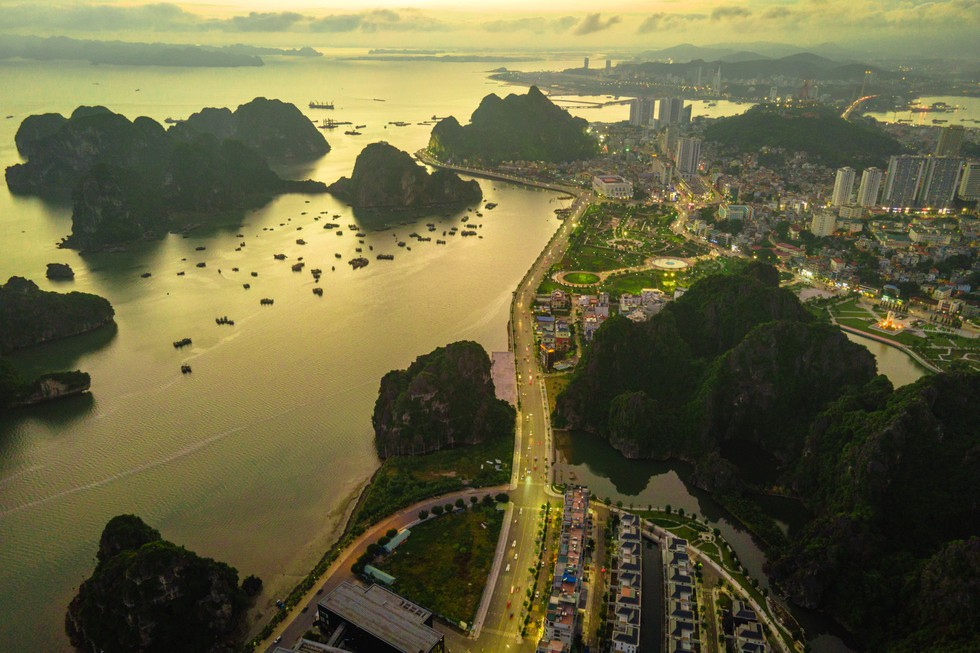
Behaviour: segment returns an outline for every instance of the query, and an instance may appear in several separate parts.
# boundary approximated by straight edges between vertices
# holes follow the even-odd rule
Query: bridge
[[[867,95],[859,98],[850,104],[840,116],[844,119],[848,119],[852,112],[860,105],[866,101],[875,98],[879,96],[875,95]]]

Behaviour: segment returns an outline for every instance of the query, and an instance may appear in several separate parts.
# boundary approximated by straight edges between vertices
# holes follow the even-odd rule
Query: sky
[[[259,44],[364,47],[535,49],[626,51],[662,48],[681,43],[703,45],[775,42],[806,46],[830,43],[858,52],[884,52],[980,60],[980,0],[610,0],[603,2],[576,0],[369,0],[362,2],[331,0],[195,0],[174,3],[135,0],[0,0],[0,33],[73,36],[81,38],[178,42],[253,42]]]

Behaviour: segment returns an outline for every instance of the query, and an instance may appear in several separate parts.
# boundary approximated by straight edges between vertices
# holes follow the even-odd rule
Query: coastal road
[[[523,604],[533,577],[528,569],[537,562],[536,543],[541,524],[540,509],[549,499],[554,505],[556,496],[549,491],[552,450],[550,423],[546,403],[543,377],[539,369],[534,338],[534,320],[531,310],[538,287],[553,263],[563,257],[569,237],[589,203],[587,194],[580,194],[572,204],[572,211],[533,264],[515,292],[511,315],[512,341],[518,379],[519,410],[514,469],[516,487],[510,492],[514,508],[509,539],[505,546],[504,563],[510,565],[509,571],[504,567],[493,585],[488,611],[478,637],[466,638],[447,632],[447,646],[454,653],[486,651],[533,651],[541,634],[540,625],[532,622],[526,637],[521,639]],[[531,591],[539,590],[543,598],[550,590],[544,586],[553,560],[546,559],[537,584]]]
[[[491,579],[492,589],[487,610],[476,637],[468,637],[453,629],[437,623],[436,627],[446,635],[447,648],[454,653],[475,652],[533,651],[541,634],[540,624],[531,624],[527,637],[521,638],[523,603],[533,578],[528,568],[537,562],[536,543],[541,523],[540,510],[543,504],[558,497],[559,509],[562,499],[550,491],[550,471],[553,446],[545,397],[544,382],[537,363],[532,308],[537,289],[553,263],[563,257],[570,235],[589,204],[588,194],[577,189],[551,188],[576,195],[571,213],[551,238],[514,293],[511,319],[512,341],[518,379],[518,410],[512,487],[485,488],[460,492],[428,500],[405,509],[374,525],[340,556],[323,576],[323,580],[299,602],[299,612],[274,632],[272,638],[282,635],[279,645],[292,647],[313,625],[317,601],[344,581],[354,579],[349,568],[367,547],[390,528],[400,529],[414,521],[419,510],[474,494],[480,495],[508,490],[514,505],[499,574]],[[548,592],[543,586],[550,572],[551,560],[546,560],[537,585],[543,596]],[[272,652],[275,647],[270,640],[258,648]]]
[[[423,501],[403,509],[368,528],[354,543],[345,550],[323,575],[319,583],[305,595],[294,610],[293,618],[288,618],[275,630],[270,639],[259,646],[257,650],[273,651],[276,646],[271,643],[277,637],[281,636],[280,646],[292,648],[305,633],[313,627],[319,599],[327,595],[343,582],[355,580],[351,567],[360,555],[366,551],[368,546],[382,536],[389,529],[402,529],[416,521],[420,510],[455,502],[456,498],[463,498],[469,503],[468,498],[475,495],[481,497],[486,494],[494,495],[508,490],[510,486],[497,486],[459,491]]]

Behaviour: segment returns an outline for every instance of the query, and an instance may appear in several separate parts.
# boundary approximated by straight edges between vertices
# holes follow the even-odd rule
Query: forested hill
[[[454,117],[444,118],[434,126],[429,144],[429,151],[443,160],[458,160],[470,159],[492,163],[515,160],[557,162],[578,160],[595,156],[598,151],[597,141],[587,131],[588,123],[583,119],[574,117],[553,103],[536,87],[532,86],[525,95],[511,94],[502,99],[494,94],[486,95],[472,115],[470,123],[464,126]]]
[[[704,138],[736,153],[757,152],[764,148],[784,148],[788,153],[805,152],[812,161],[832,167],[851,166],[859,169],[871,166],[884,167],[889,156],[904,153],[904,147],[889,135],[874,127],[843,119],[833,109],[817,105],[813,106],[788,108],[769,105],[759,105],[740,115],[717,119],[705,129]]]
[[[928,376],[895,391],[886,377],[875,375],[875,361],[867,349],[850,341],[833,325],[813,319],[788,290],[780,289],[774,268],[751,262],[735,273],[706,278],[647,322],[638,324],[612,317],[597,332],[565,391],[557,398],[555,425],[590,431],[632,458],[682,458],[695,463],[693,480],[766,537],[772,580],[797,604],[826,611],[858,637],[866,651],[980,651],[980,455],[980,430],[976,418],[980,397],[980,372],[958,371]],[[758,491],[789,493],[803,502],[813,516],[805,527],[787,537],[752,502]],[[747,456],[764,462],[750,469]],[[761,467],[775,474],[761,479]]]

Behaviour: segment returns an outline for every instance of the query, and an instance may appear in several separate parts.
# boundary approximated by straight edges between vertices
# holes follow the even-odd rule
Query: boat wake
[[[213,444],[252,427],[277,420],[286,415],[313,405],[321,405],[324,399],[335,397],[368,385],[377,384],[373,379],[335,391],[327,395],[320,395],[315,399],[243,425],[230,428],[187,446],[164,457],[115,473],[104,478],[68,488],[51,495],[8,508],[0,507],[0,519],[34,507],[42,505],[86,491],[99,488],[134,475],[169,464],[187,457]],[[3,480],[5,482],[38,467],[36,466],[20,472]]]

